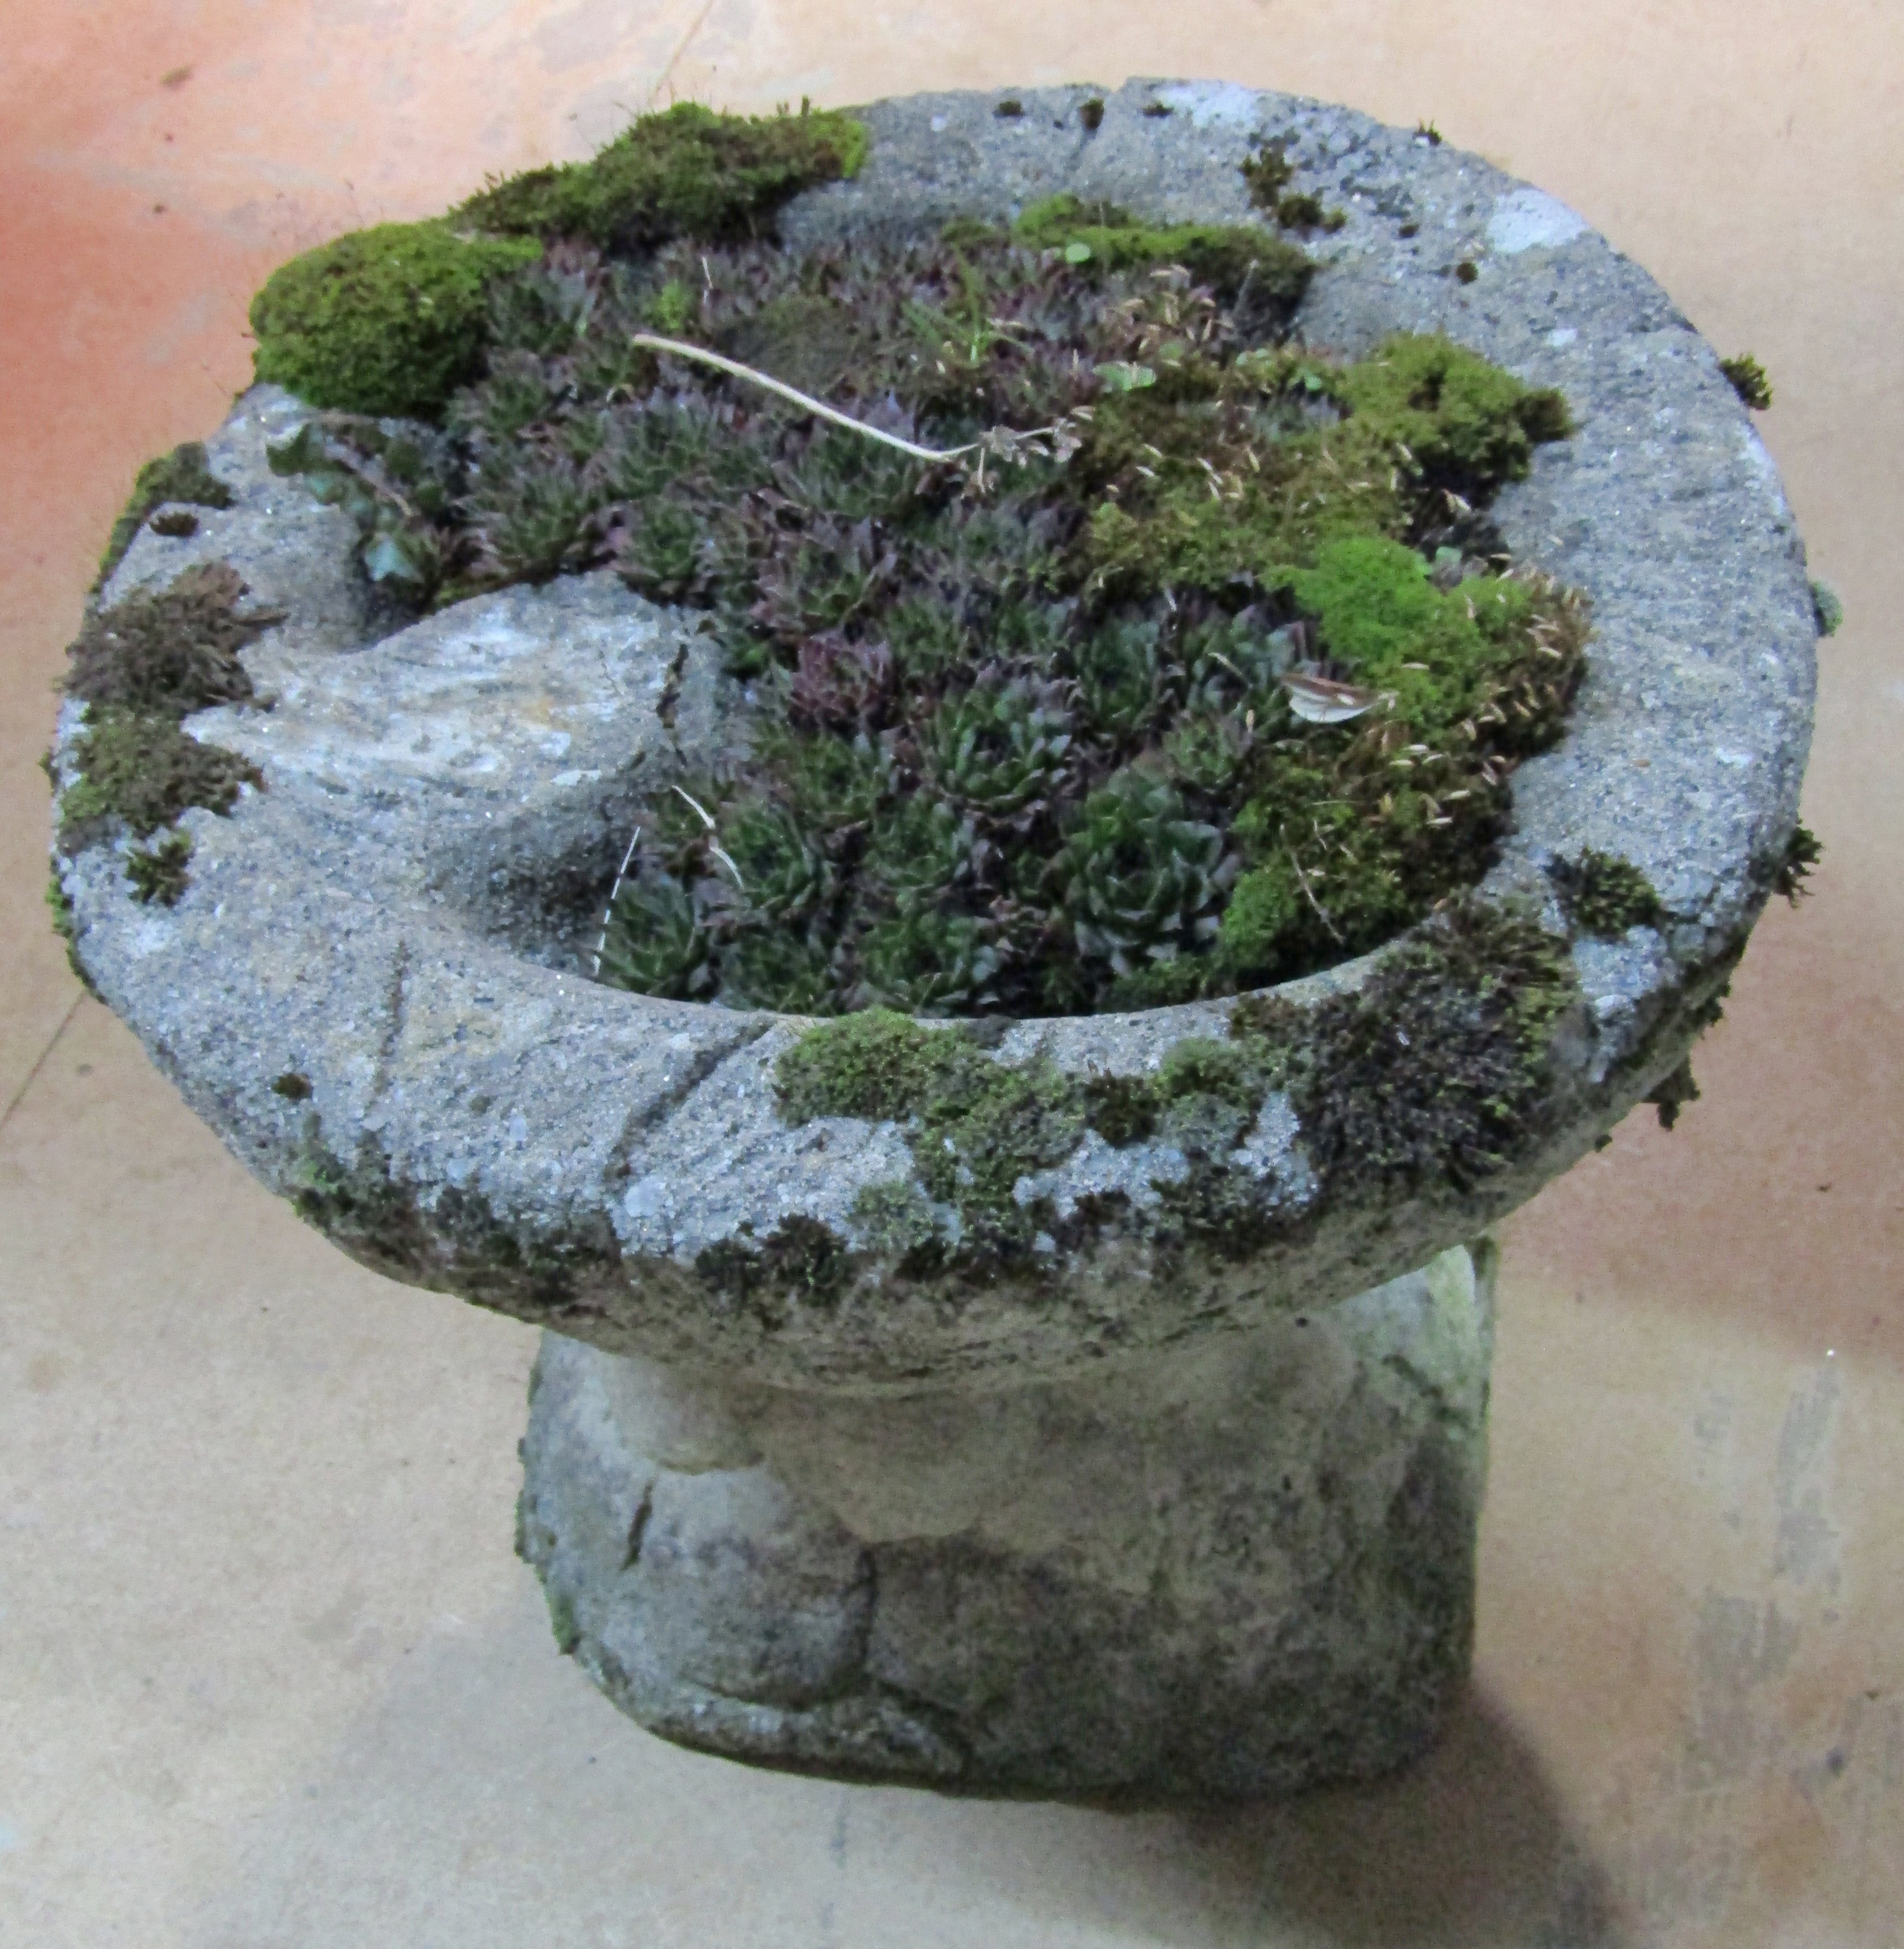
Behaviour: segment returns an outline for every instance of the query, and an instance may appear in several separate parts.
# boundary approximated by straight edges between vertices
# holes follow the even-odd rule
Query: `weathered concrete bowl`
[[[1262,138],[1283,139],[1303,187],[1346,211],[1299,319],[1309,341],[1358,353],[1389,329],[1442,330],[1569,402],[1578,424],[1493,511],[1513,554],[1588,592],[1596,632],[1570,732],[1515,776],[1515,826],[1482,891],[1530,900],[1564,934],[1549,866],[1595,848],[1643,870],[1665,912],[1616,940],[1573,938],[1579,994],[1551,1050],[1546,1097],[1519,1149],[1486,1172],[1333,1189],[1312,1170],[1302,1118],[1272,1093],[1242,1146],[1209,1167],[1246,1227],[1184,1231],[1159,1198],[1189,1167],[1160,1138],[1115,1150],[1095,1134],[1026,1192],[1098,1215],[1016,1273],[905,1275],[855,1227],[855,1194],[916,1173],[900,1127],[834,1117],[789,1128],[776,1106],[774,1064],[809,1024],[620,993],[586,979],[586,950],[638,797],[733,704],[692,614],[654,608],[603,574],[471,601],[406,628],[378,614],[352,562],[350,523],[267,471],[263,448],[300,422],[297,401],[263,387],[244,397],[210,449],[236,499],[184,540],[141,534],[106,598],[222,560],[288,617],[245,656],[265,707],[208,710],[190,729],[254,760],[267,783],[226,817],[191,813],[191,884],[174,908],[137,905],[110,847],[62,864],[83,965],[191,1102],[247,1166],[366,1265],[549,1328],[533,1397],[520,1545],[545,1578],[559,1634],[621,1705],[667,1736],[767,1763],[990,1791],[1246,1794],[1380,1770],[1427,1741],[1466,1668],[1485,1425],[1491,1254],[1469,1241],[1573,1161],[1678,1065],[1744,945],[1792,832],[1810,723],[1815,623],[1802,547],[1771,464],[1712,352],[1653,281],[1559,204],[1479,160],[1335,108],[1222,85],[1131,84],[1081,120],[1087,89],[1025,92],[1016,118],[972,94],[879,104],[864,173],[798,200],[782,225],[790,245],[911,231],[964,210],[994,217],[1066,187],[1160,216],[1252,220],[1237,163]],[[1188,1035],[1225,1033],[1223,1002],[1009,1027],[996,1059],[1140,1074]],[[1283,990],[1305,1006],[1366,981],[1380,954]],[[776,1241],[825,1239],[834,1273],[822,1291]],[[656,713],[672,670],[680,696],[671,735]]]

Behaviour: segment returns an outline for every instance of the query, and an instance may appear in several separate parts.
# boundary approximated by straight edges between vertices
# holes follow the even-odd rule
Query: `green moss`
[[[1581,672],[1585,620],[1558,592],[1538,580],[1476,575],[1448,592],[1436,587],[1417,552],[1378,538],[1358,537],[1327,544],[1313,567],[1286,577],[1296,605],[1314,617],[1318,646],[1338,669],[1386,700],[1326,767],[1305,753],[1266,769],[1232,828],[1247,863],[1224,912],[1215,962],[1231,986],[1256,987],[1372,947],[1485,866],[1507,809],[1500,759],[1477,760],[1482,741],[1510,762],[1558,737]]]
[[[63,685],[67,694],[91,704],[179,717],[213,704],[249,701],[253,689],[238,653],[284,617],[281,610],[239,611],[245,585],[229,564],[216,564],[189,567],[162,590],[137,592],[110,608],[89,614],[68,652],[69,666]]]
[[[1817,836],[1801,822],[1795,825],[1772,874],[1772,891],[1784,897],[1794,907],[1811,891],[1803,884],[1813,868],[1822,860],[1823,847]]]
[[[245,585],[227,564],[193,567],[160,592],[141,592],[89,617],[70,651],[65,690],[87,704],[81,730],[67,755],[78,776],[61,796],[58,808],[61,849],[70,854],[106,840],[118,826],[144,840],[194,806],[228,813],[244,783],[263,788],[263,776],[248,761],[187,736],[180,727],[184,716],[213,704],[247,701],[252,689],[238,652],[282,617],[282,611],[238,610]],[[177,835],[156,846],[130,853],[126,868],[138,899],[173,905],[186,886],[190,841]]]
[[[70,970],[87,993],[96,999],[101,999],[98,989],[78,956],[76,919],[72,903],[66,894],[56,866],[50,872],[45,897],[53,929],[62,940]]]
[[[1657,926],[1665,917],[1665,909],[1650,881],[1639,869],[1621,857],[1588,849],[1574,860],[1555,859],[1548,868],[1570,920],[1583,931],[1601,939],[1619,940],[1630,928]]]
[[[290,1102],[308,1100],[313,1093],[313,1086],[308,1077],[297,1071],[287,1071],[274,1079],[269,1086],[272,1093]]]
[[[169,907],[176,904],[188,884],[188,867],[193,845],[189,835],[172,832],[149,847],[130,850],[126,857],[126,871],[135,899],[144,903],[156,903]]]
[[[1680,1114],[1685,1105],[1700,1099],[1701,1093],[1693,1074],[1690,1055],[1641,1099],[1647,1105],[1655,1107],[1659,1127],[1669,1132],[1675,1127]]]
[[[139,529],[156,509],[167,503],[182,502],[222,510],[231,507],[233,498],[230,488],[210,471],[207,449],[201,442],[188,442],[147,462],[139,469],[129,500],[115,522],[93,587],[101,588],[120,564]]]
[[[1131,443],[1152,446],[1151,484],[1093,511],[1088,550],[1098,580],[1122,589],[1155,589],[1184,582],[1218,590],[1239,577],[1262,577],[1284,566],[1308,567],[1331,541],[1352,537],[1408,539],[1420,522],[1422,490],[1451,490],[1474,504],[1526,472],[1533,444],[1564,437],[1570,424],[1558,393],[1534,390],[1443,337],[1398,334],[1386,340],[1368,360],[1339,367],[1291,349],[1245,352],[1234,368],[1284,417],[1273,444],[1226,449],[1206,433],[1196,447],[1173,453],[1169,415],[1140,397],[1100,412],[1093,449],[1109,448],[1128,424]],[[1326,399],[1347,416],[1331,423],[1316,419],[1314,406]]]
[[[344,235],[280,267],[255,297],[250,310],[257,378],[282,385],[313,406],[369,415],[434,418],[454,390],[481,374],[488,342],[490,290],[504,275],[537,261],[540,247],[527,239],[462,236],[443,220],[381,225]]]
[[[844,1243],[828,1226],[806,1216],[797,1214],[786,1217],[758,1246],[730,1239],[705,1248],[696,1257],[695,1269],[705,1283],[726,1301],[778,1322],[788,1304],[835,1304],[851,1280],[851,1259]]]
[[[897,1263],[918,1263],[922,1254],[932,1254],[940,1237],[938,1215],[932,1202],[910,1180],[895,1180],[865,1186],[857,1193],[851,1211],[854,1226],[870,1252]]]
[[[547,166],[492,185],[453,213],[459,220],[479,230],[550,238],[574,238],[621,254],[646,250],[677,236],[715,243],[765,235],[783,204],[804,188],[857,174],[870,141],[865,126],[838,113],[813,111],[804,102],[799,113],[751,118],[717,114],[698,104],[683,103],[639,119],[586,163]]]
[[[1548,1049],[1555,1023],[1579,993],[1565,940],[1547,934],[1531,916],[1468,899],[1446,906],[1417,935],[1384,959],[1359,991],[1329,997],[1305,1016],[1274,998],[1239,1004],[1231,1015],[1231,1035],[1287,1090],[1325,1195],[1385,1186],[1425,1187],[1442,1181],[1464,1190],[1494,1170],[1535,1130],[1547,1089]]]
[[[1458,486],[1468,499],[1527,474],[1532,445],[1566,437],[1573,426],[1563,397],[1552,389],[1533,389],[1442,335],[1392,334],[1368,359],[1334,371],[1327,383],[1334,397],[1389,445],[1405,445],[1426,477]]]
[[[544,1593],[552,1631],[562,1655],[572,1655],[580,1641],[581,1632],[571,1594],[545,1581]]]
[[[1321,646],[1330,657],[1350,668],[1360,686],[1395,696],[1397,713],[1422,738],[1435,739],[1483,707],[1488,692],[1524,658],[1526,635],[1540,598],[1537,585],[1504,577],[1479,576],[1446,592],[1436,586],[1419,552],[1377,536],[1333,540],[1320,550],[1314,567],[1291,572],[1286,583],[1301,611],[1316,617]],[[1556,694],[1545,715],[1556,724],[1570,698]]]
[[[904,1015],[888,1009],[873,1009],[820,1024],[783,1052],[776,1065],[775,1087],[783,1115],[795,1127],[820,1117],[849,1116],[871,1121],[901,1120],[915,1114],[964,1079],[973,1061],[983,1059],[964,1031],[957,1029],[924,1030]]]
[[[1809,583],[1817,633],[1822,638],[1834,636],[1842,625],[1844,614],[1842,601],[1831,585],[1821,579],[1812,579]]]
[[[1535,1135],[1549,1089],[1548,1054],[1557,1021],[1579,995],[1566,940],[1547,934],[1530,915],[1469,900],[1451,903],[1379,965],[1361,990],[1330,997],[1307,1011],[1272,994],[1244,998],[1233,1009],[1228,1039],[1184,1038],[1149,1075],[1070,1079],[1040,1055],[1015,1066],[995,1063],[966,1028],[926,1028],[888,1011],[844,1018],[813,1028],[779,1058],[775,1083],[788,1122],[835,1114],[901,1124],[924,1187],[888,1183],[862,1192],[854,1217],[867,1248],[917,1272],[939,1267],[948,1253],[936,1205],[957,1208],[964,1257],[978,1253],[1023,1258],[1051,1214],[1016,1204],[1018,1182],[1070,1156],[1087,1127],[1119,1147],[1156,1138],[1182,1152],[1187,1167],[1179,1182],[1156,1185],[1162,1203],[1160,1238],[1174,1236],[1234,1255],[1246,1255],[1286,1222],[1254,1179],[1229,1163],[1272,1090],[1286,1091],[1325,1198],[1394,1187],[1471,1189]],[[737,1242],[705,1269],[708,1276],[747,1296],[761,1289],[765,1254]]]
[[[359,1263],[401,1283],[449,1293],[517,1316],[540,1321],[616,1287],[621,1280],[619,1245],[605,1219],[596,1220],[593,1239],[567,1229],[555,1241],[520,1233],[501,1222],[486,1198],[471,1189],[437,1186],[427,1215],[418,1202],[417,1186],[397,1170],[375,1138],[362,1138],[355,1161],[347,1163],[328,1146],[318,1114],[307,1111],[298,1151],[287,1170],[285,1188],[298,1214]]]
[[[1175,263],[1221,297],[1234,299],[1248,281],[1254,297],[1289,311],[1300,302],[1314,269],[1302,252],[1253,228],[1202,224],[1158,225],[1138,222],[1118,206],[1062,192],[1027,205],[1012,228],[1016,241],[1033,248],[1061,251],[1068,262],[1106,272]]]
[[[1159,1101],[1166,1104],[1206,1096],[1253,1114],[1262,1101],[1266,1085],[1263,1067],[1253,1052],[1233,1040],[1228,1043],[1208,1037],[1189,1037],[1175,1044],[1162,1060],[1154,1085]]]
[[[1155,1083],[1147,1077],[1103,1074],[1087,1078],[1082,1085],[1087,1125],[1115,1147],[1122,1148],[1149,1139],[1155,1132],[1161,1107]]]
[[[1764,367],[1749,353],[1720,361],[1721,369],[1741,401],[1750,409],[1761,411],[1770,408],[1773,398],[1771,383]]]
[[[1281,143],[1271,143],[1255,151],[1240,165],[1253,203],[1283,227],[1304,231],[1318,228],[1330,232],[1341,229],[1346,222],[1346,213],[1339,210],[1326,210],[1319,198],[1311,193],[1293,191],[1289,187],[1295,173]]]
[[[198,806],[225,814],[235,804],[242,784],[263,788],[263,777],[254,766],[235,754],[190,738],[170,718],[138,714],[117,707],[93,707],[70,752],[70,762],[79,774],[59,801],[59,838],[62,850],[73,854],[107,839],[117,822],[141,839],[173,822],[187,809]]]
[[[1021,1177],[1062,1161],[1083,1136],[1087,1111],[1082,1091],[1041,1055],[1020,1066],[997,1064],[964,1028],[926,1029],[894,1012],[877,1009],[818,1025],[780,1056],[774,1083],[784,1117],[796,1127],[817,1116],[847,1116],[901,1124],[927,1194],[957,1208],[964,1231],[1001,1249],[1022,1248],[1028,1243],[1034,1220],[1014,1203],[1013,1189]]]

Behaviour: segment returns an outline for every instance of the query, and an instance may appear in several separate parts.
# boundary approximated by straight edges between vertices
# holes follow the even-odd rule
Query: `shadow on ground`
[[[378,1705],[233,1839],[232,1870],[185,1932],[194,1949],[322,1948],[381,1940],[422,1949],[508,1943],[751,1949],[883,1941],[900,1949],[1002,1949],[1073,1943],[1170,1944],[1173,1948],[1616,1949],[1599,1877],[1571,1837],[1537,1763],[1483,1699],[1464,1707],[1438,1752],[1405,1776],[1374,1787],[1227,1811],[1124,1815],[1043,1804],[977,1802],[769,1775],[671,1748],[621,1719],[556,1650],[526,1571],[510,1602],[485,1619],[444,1627],[403,1656]]]

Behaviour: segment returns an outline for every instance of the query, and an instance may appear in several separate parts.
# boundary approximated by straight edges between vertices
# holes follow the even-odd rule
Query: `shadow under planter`
[[[156,725],[155,750],[232,754],[163,841],[95,820],[57,856],[75,959],[235,1155],[361,1263],[546,1328],[525,1445],[521,1548],[544,1579],[558,1637],[624,1709],[667,1738],[766,1764],[994,1793],[1237,1798],[1381,1773],[1421,1751],[1448,1715],[1467,1668],[1486,1431],[1492,1223],[1575,1161],[1683,1063],[1792,853],[1815,668],[1804,552],[1770,463],[1716,357],[1652,281],[1557,203],[1479,161],[1337,109],[1221,85],[1134,82],[1080,120],[1089,92],[920,97],[863,110],[870,145],[858,176],[795,198],[780,222],[793,248],[921,233],[960,213],[996,221],[1062,189],[1167,221],[1256,222],[1240,164],[1280,145],[1297,198],[1339,213],[1295,322],[1309,343],[1361,356],[1392,331],[1439,332],[1565,400],[1573,423],[1488,510],[1511,557],[1585,592],[1595,631],[1566,735],[1514,772],[1513,819],[1462,921],[1436,915],[1371,953],[1261,996],[928,1030],[866,1017],[904,1059],[960,1065],[960,1087],[1046,1117],[1034,1160],[988,1154],[983,1120],[925,1131],[911,1101],[789,1100],[811,1020],[620,992],[587,978],[593,934],[638,809],[700,751],[745,741],[748,702],[695,612],[647,601],[601,570],[478,596],[408,623],[371,598],[353,520],[266,464],[310,412],[274,387],[248,393],[206,451],[231,504],[135,536],[99,605],[234,570],[250,592],[217,706]],[[999,1180],[1016,1256],[1001,1262],[930,1142]],[[65,706],[54,768],[70,794],[104,748],[76,701]],[[1644,891],[1610,923],[1578,897],[1588,861]],[[1106,1125],[1103,1093],[1158,1112]]]

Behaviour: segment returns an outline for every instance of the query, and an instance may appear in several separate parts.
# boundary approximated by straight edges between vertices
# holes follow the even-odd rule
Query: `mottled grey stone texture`
[[[873,1400],[791,1394],[731,1376],[689,1375],[546,1335],[533,1383],[519,1546],[543,1576],[558,1636],[622,1708],[670,1739],[761,1762],[972,1792],[1243,1798],[1386,1771],[1429,1742],[1466,1669],[1473,1627],[1473,1544],[1484,1469],[1492,1250],[1450,1250],[1426,1268],[1337,1306],[1103,1369],[1087,1379],[991,1393],[942,1391]]]
[[[1280,1094],[1212,1170],[1252,1223],[1246,1240],[1186,1237],[1158,1215],[1190,1162],[1160,1139],[1115,1150],[1094,1133],[1017,1195],[1119,1215],[1003,1276],[907,1276],[854,1220],[860,1189],[916,1181],[901,1130],[842,1117],[789,1128],[775,1102],[773,1065],[806,1024],[613,992],[586,979],[589,948],[638,802],[711,735],[744,733],[745,699],[719,672],[695,616],[643,602],[604,574],[480,598],[418,623],[378,608],[352,564],[350,525],[263,462],[302,409],[271,388],[247,394],[209,449],[236,499],[184,540],[140,533],[106,597],[223,560],[288,617],[245,654],[260,703],[201,713],[188,729],[251,757],[266,781],[225,818],[190,813],[191,884],[174,908],[137,905],[111,848],[61,863],[82,963],[192,1105],[246,1164],[367,1265],[550,1326],[529,1450],[524,1540],[590,1666],[630,1710],[669,1736],[774,1762],[1024,1790],[1246,1791],[1380,1769],[1424,1739],[1466,1656],[1486,1334],[1451,1328],[1420,1273],[1566,1167],[1680,1062],[1766,898],[1794,823],[1810,727],[1815,623],[1802,546],[1769,458],[1708,347],[1655,283],[1559,204],[1476,159],[1335,108],[1226,85],[1132,82],[1085,129],[1081,89],[1025,93],[1023,116],[998,118],[993,96],[943,95],[876,104],[863,173],[800,200],[784,226],[797,247],[904,232],[962,210],[998,216],[1066,187],[1158,215],[1253,221],[1237,164],[1262,138],[1285,141],[1301,188],[1346,210],[1298,322],[1310,343],[1357,353],[1390,328],[1440,329],[1568,400],[1577,424],[1493,510],[1514,554],[1586,590],[1596,629],[1570,735],[1516,775],[1515,825],[1485,891],[1531,898],[1560,928],[1548,864],[1593,847],[1639,866],[1664,902],[1662,923],[1573,949],[1582,995],[1554,1045],[1548,1099],[1518,1151],[1478,1178],[1332,1192],[1311,1167],[1301,1119]],[[1066,1073],[1145,1071],[1187,1034],[1224,1033],[1229,1003],[1008,1027],[1000,1059],[1044,1055]],[[849,1273],[824,1290],[739,1291],[709,1270],[793,1220],[827,1226]],[[1303,1004],[1366,980],[1374,956],[1285,989]],[[69,767],[78,713],[67,709],[55,758]]]

